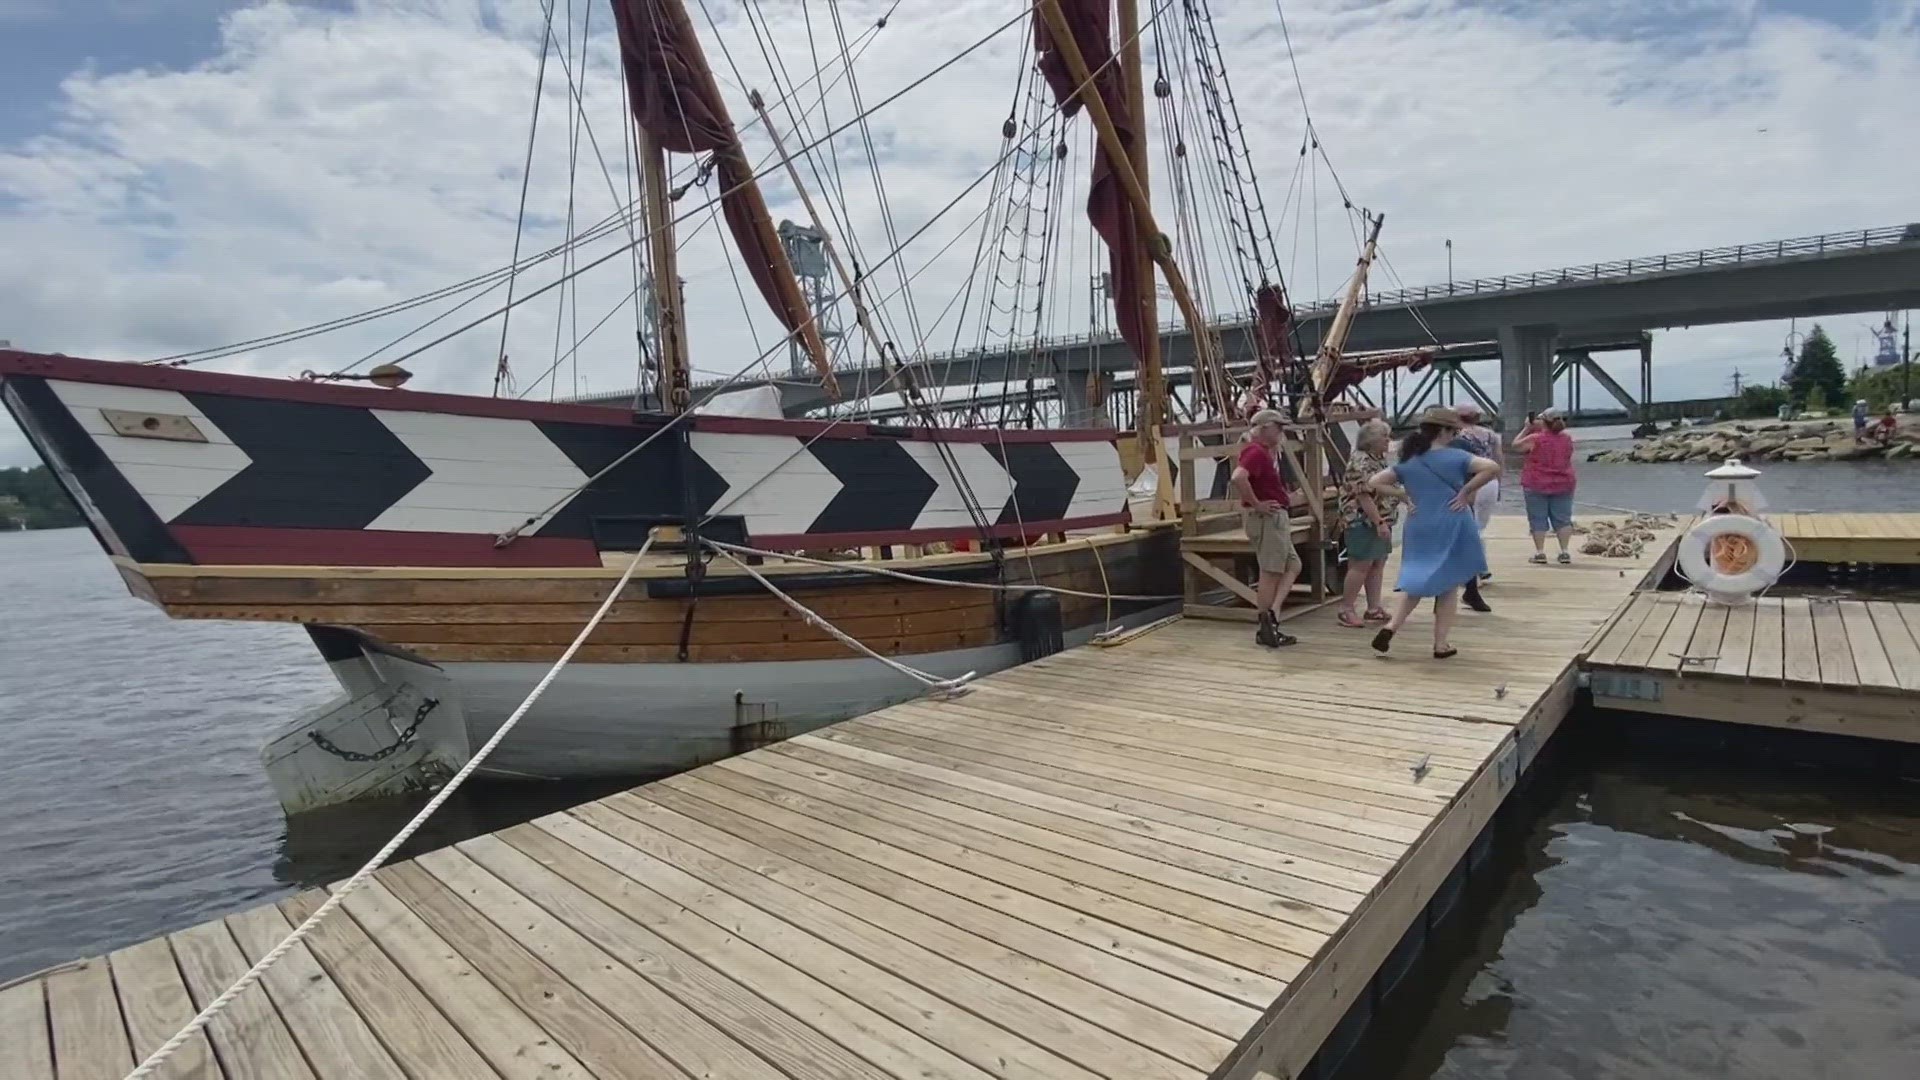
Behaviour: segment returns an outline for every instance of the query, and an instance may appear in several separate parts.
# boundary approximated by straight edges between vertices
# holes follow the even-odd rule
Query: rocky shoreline
[[[1632,448],[1600,451],[1587,455],[1587,462],[1640,462],[1719,461],[1729,458],[1757,461],[1847,461],[1870,459],[1920,459],[1920,427],[1903,418],[1893,437],[1886,445],[1874,440],[1856,443],[1850,418],[1844,420],[1737,422],[1669,431],[1638,441]]]

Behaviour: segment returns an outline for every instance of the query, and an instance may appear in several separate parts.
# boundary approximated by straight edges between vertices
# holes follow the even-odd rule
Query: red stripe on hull
[[[533,536],[521,537],[505,547],[495,547],[492,535],[394,531],[174,525],[169,530],[199,565],[226,565],[473,567],[596,567],[602,565],[598,551],[591,540]]]

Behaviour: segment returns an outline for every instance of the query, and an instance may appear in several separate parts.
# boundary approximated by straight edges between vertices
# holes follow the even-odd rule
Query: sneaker
[[[1556,562],[1561,565],[1569,565],[1573,562],[1570,553],[1563,551],[1558,554]]]
[[[1546,565],[1548,560],[1546,555],[1542,552],[1537,552],[1528,558],[1529,563],[1539,565]]]

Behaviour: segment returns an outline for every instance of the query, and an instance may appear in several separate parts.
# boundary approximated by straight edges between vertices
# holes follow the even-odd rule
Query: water
[[[1775,1080],[1909,1080],[1920,1068],[1920,785],[1751,767],[1674,766],[1671,749],[1583,747],[1562,757],[1563,775],[1548,785],[1552,805],[1506,842],[1491,864],[1495,883],[1456,912],[1462,936],[1427,953],[1426,966],[1399,989],[1342,1075],[1369,1080],[1641,1080]]]
[[[336,690],[303,633],[292,626],[175,622],[127,595],[116,573],[84,530],[0,534],[0,915],[0,981],[56,962],[100,952],[348,874],[411,815],[417,803],[366,805],[306,818],[290,833],[258,765],[258,748],[294,714],[329,698]],[[1760,482],[1780,510],[1920,510],[1920,470],[1900,462],[1770,466]],[[489,786],[454,800],[407,851],[417,852],[596,797],[616,783]],[[1654,511],[1686,511],[1705,485],[1698,465],[1582,464],[1581,500]],[[1520,491],[1513,484],[1502,494],[1505,509],[1517,512]]]

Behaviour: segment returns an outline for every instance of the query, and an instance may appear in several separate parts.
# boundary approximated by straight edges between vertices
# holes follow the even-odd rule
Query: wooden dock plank
[[[1866,603],[1860,601],[1842,600],[1837,605],[1845,632],[1858,685],[1876,688],[1899,689],[1900,682],[1887,646]]]
[[[1756,604],[1749,603],[1740,607],[1727,609],[1718,657],[1710,667],[1715,674],[1732,678],[1745,678],[1749,672],[1755,634],[1757,616],[1761,608]]]
[[[1820,661],[1812,606],[1808,599],[1801,597],[1786,597],[1781,600],[1784,626],[1783,677],[1788,681],[1818,684],[1821,680]]]
[[[1680,596],[1673,594],[1653,594],[1647,597],[1650,608],[1645,619],[1634,632],[1631,639],[1621,651],[1617,663],[1624,667],[1643,668],[1649,666],[1669,628],[1682,611]]]
[[[1704,607],[1692,636],[1685,648],[1686,655],[1692,659],[1680,669],[1691,672],[1712,672],[1716,666],[1725,641],[1728,624],[1733,609],[1717,603],[1707,603]]]
[[[749,901],[695,874],[683,859],[648,861],[647,885],[700,917],[712,920],[981,1070],[996,1075],[1030,1077],[1092,1075],[1047,1048],[1015,1033],[1021,1028],[1058,1017],[1043,1010],[1036,999],[1002,986],[995,992],[991,981],[912,942],[889,935],[868,923],[763,877],[752,880]],[[900,970],[937,973],[921,982],[894,974]],[[1001,1019],[1015,1022],[1013,1029],[996,1025]]]
[[[303,943],[296,945],[262,977],[262,984],[294,1038],[318,1074],[343,1080],[406,1080],[403,1072]],[[250,961],[269,952],[294,929],[277,907],[269,905],[229,916],[227,925]]]
[[[608,953],[600,944],[473,860],[464,848],[446,848],[426,854],[413,861],[474,908],[485,912],[494,924],[611,1015],[620,1018],[662,1056],[676,1063],[688,1076],[726,1076],[754,1080],[777,1080],[783,1073],[695,1010]]]
[[[1704,597],[1693,592],[1678,595],[1674,604],[1674,613],[1666,629],[1654,646],[1645,666],[1650,670],[1673,673],[1683,669],[1683,658],[1691,656],[1690,645],[1706,612]]]
[[[1113,812],[1117,828],[1151,831],[1156,823],[1231,841],[1264,851],[1267,861],[1279,855],[1292,872],[1334,886],[1365,891],[1392,864],[1365,854],[1299,837],[1285,819],[1256,815],[1235,815],[1233,808],[1185,800],[1173,793],[1147,792],[1158,800],[1129,797],[1089,776],[1080,776],[1017,758],[982,751],[942,738],[926,737],[902,726],[854,726],[850,724],[817,735],[822,740],[843,742],[908,757],[1025,789],[1086,808]],[[1147,791],[1132,784],[1132,791]]]
[[[664,941],[699,957],[728,977],[736,980],[894,1077],[971,1078],[986,1075],[977,1068],[872,1007],[721,924],[637,882],[649,878],[658,862],[626,838],[602,829],[588,816],[616,823],[622,819],[599,802],[506,831],[503,839],[594,891],[595,895]],[[558,849],[526,836],[525,828],[545,832],[562,842]],[[697,865],[702,857],[676,859],[677,866]]]
[[[198,1013],[167,938],[155,938],[110,954],[109,961],[135,1059],[141,1060],[166,1043]],[[155,1076],[169,1080],[203,1079],[219,1080],[223,1075],[204,1032],[197,1033],[156,1070]]]
[[[414,863],[402,863],[382,869],[377,879],[549,1035],[597,1077],[649,1080],[687,1075],[640,1036],[602,1008],[564,976],[513,939],[484,912],[478,911],[431,873]]]
[[[1920,618],[1920,605],[1900,604],[1882,601],[1868,603],[1869,612],[1896,674],[1899,687],[1904,690],[1920,690],[1920,636],[1905,616],[1910,613]]]
[[[258,985],[235,998],[225,1011],[206,1027],[219,1060],[231,1080],[269,1080],[315,1076],[271,998]],[[252,966],[224,922],[214,922],[176,932],[168,937],[197,1010],[204,1009]]]
[[[133,1059],[108,962],[104,959],[94,959],[56,970],[46,980],[45,988],[55,1073],[59,1080],[119,1080],[137,1064]]]
[[[1632,596],[1627,602],[1627,607],[1607,628],[1600,641],[1591,648],[1586,661],[1595,666],[1614,666],[1619,664],[1621,656],[1639,629],[1656,607],[1654,593],[1640,593]]]
[[[1784,680],[1785,645],[1784,640],[1784,601],[1779,598],[1764,597],[1754,601],[1755,615],[1752,649],[1748,670],[1749,676],[1755,679]]]
[[[478,1078],[504,1076],[489,1063],[403,971],[381,952],[350,915],[342,913],[322,921],[308,935],[304,942],[325,971],[410,1077],[452,1076]],[[325,893],[310,891],[282,901],[278,905],[290,923],[302,923],[324,902]]]
[[[558,1044],[551,1034],[386,887],[376,877],[342,903],[354,928],[409,978],[501,1076],[519,1080],[552,1077],[568,1080],[595,1080],[594,1074]]]
[[[1853,688],[1860,684],[1847,629],[1837,602],[1822,599],[1811,602],[1809,606],[1813,623],[1822,684],[1838,688]]]
[[[49,1022],[45,980],[35,979],[0,988],[0,1058],[23,1080],[56,1080],[54,1070],[54,1052]]]

